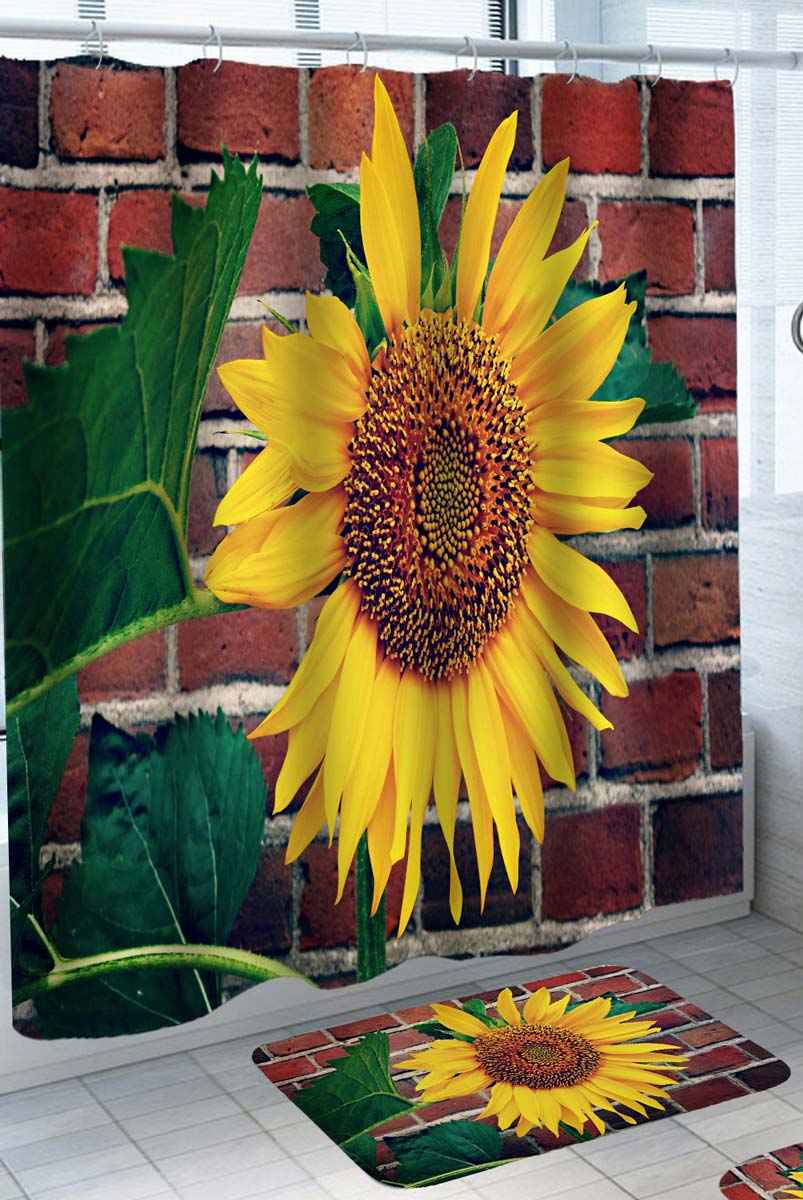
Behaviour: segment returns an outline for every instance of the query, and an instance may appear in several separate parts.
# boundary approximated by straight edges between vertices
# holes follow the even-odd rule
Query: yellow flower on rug
[[[589,401],[618,358],[633,309],[622,287],[587,301],[549,325],[550,317],[586,245],[589,229],[570,247],[545,258],[562,211],[568,161],[553,168],[519,209],[486,280],[493,226],[517,124],[515,112],[492,135],[467,197],[449,303],[421,307],[421,239],[413,169],[391,100],[377,76],[372,150],[360,167],[360,220],[366,263],[386,336],[372,357],[353,313],[338,298],[306,296],[307,333],[263,333],[264,359],[232,362],[220,367],[221,380],[240,409],[266,436],[268,444],[219,504],[216,522],[234,526],[207,564],[206,584],[221,600],[271,609],[292,608],[329,589],[311,645],[284,696],[250,737],[289,731],[289,749],[275,790],[275,812],[287,809],[307,777],[315,780],[294,822],[287,861],[295,859],[326,824],[331,843],[337,820],[340,895],[359,840],[366,831],[378,905],[394,863],[407,857],[399,934],[409,920],[419,885],[422,826],[431,794],[450,856],[450,907],[457,922],[463,902],[453,843],[461,778],[466,781],[483,904],[493,862],[495,828],[511,888],[517,890],[520,840],[514,793],[530,831],[541,841],[545,823],[538,761],[552,778],[573,789],[575,780],[569,740],[558,698],[601,730],[612,727],[571,675],[562,656],[587,669],[615,696],[628,693],[616,659],[590,613],[608,614],[636,630],[630,606],[606,572],[558,537],[640,527],[646,513],[629,502],[652,476],[643,466],[604,442],[629,431],[643,408],[643,400]]]
[[[440,1023],[460,1038],[437,1040],[395,1066],[427,1073],[416,1084],[424,1104],[490,1090],[490,1101],[476,1119],[494,1115],[501,1130],[516,1124],[516,1134],[523,1137],[534,1127],[545,1127],[557,1136],[561,1122],[581,1132],[589,1120],[601,1135],[606,1130],[597,1110],[617,1112],[628,1124],[636,1121],[624,1109],[646,1117],[648,1109],[663,1110],[660,1100],[668,1098],[664,1086],[675,1081],[671,1073],[688,1061],[667,1043],[633,1041],[660,1032],[653,1022],[633,1020],[634,1012],[609,1017],[611,999],[599,998],[580,1003],[568,1011],[569,995],[553,1002],[545,987],[527,999],[520,1013],[508,988],[499,992],[496,1007],[502,1022],[491,1027],[469,1012],[438,1003],[432,1006]]]
[[[786,1195],[791,1198],[803,1198],[803,1187],[790,1187],[782,1189]],[[796,1183],[803,1184],[803,1168],[802,1170],[790,1172],[788,1178]]]

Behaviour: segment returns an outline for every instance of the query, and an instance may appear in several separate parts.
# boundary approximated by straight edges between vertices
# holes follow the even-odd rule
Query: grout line
[[[95,295],[101,295],[106,294],[111,286],[108,259],[108,242],[111,207],[111,198],[107,189],[101,188],[97,195],[97,271]]]
[[[305,68],[298,68],[299,149],[299,157],[301,165],[305,168],[309,168],[310,151],[309,146],[309,70]]]
[[[413,152],[426,136],[426,76],[416,72],[413,76]]]
[[[51,127],[49,113],[49,109],[53,78],[55,73],[55,67],[46,63],[40,64],[38,86],[38,130],[39,152],[37,167],[32,169],[32,175],[37,175],[45,168],[51,153]]]
[[[543,175],[544,170],[542,132],[542,110],[543,88],[543,75],[533,77],[531,89],[531,120],[533,140],[533,167],[535,172],[539,177]]]
[[[640,131],[641,143],[641,177],[642,183],[649,179],[650,170],[649,153],[649,139],[648,134],[651,97],[651,89],[647,83],[646,78],[642,77],[637,83],[639,90]]]
[[[704,219],[703,200],[699,197],[694,204],[693,213],[693,238],[695,273],[695,295],[702,299],[705,295],[705,263],[704,240]]]
[[[177,154],[177,119],[178,106],[177,97],[177,76],[176,69],[168,66],[164,72],[165,116],[163,128],[164,132],[165,152],[164,167],[169,179],[173,179],[177,185],[180,172]]]

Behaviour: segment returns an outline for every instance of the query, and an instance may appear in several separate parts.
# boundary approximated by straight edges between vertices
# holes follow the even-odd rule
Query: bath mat
[[[661,1117],[688,1112],[776,1086],[789,1077],[789,1067],[772,1054],[641,971],[617,966],[597,966],[475,995],[388,1012],[260,1046],[252,1056],[259,1069],[374,1178],[406,1187],[432,1184],[487,1169],[514,1158],[536,1155]]]
[[[727,1200],[792,1200],[796,1197],[803,1197],[803,1141],[756,1156],[725,1173],[720,1181],[720,1187]]]

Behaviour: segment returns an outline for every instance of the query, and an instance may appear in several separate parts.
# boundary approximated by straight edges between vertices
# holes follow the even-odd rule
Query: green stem
[[[222,603],[209,589],[194,587],[191,593],[178,604],[162,609],[137,619],[114,633],[105,637],[48,672],[46,676],[35,684],[17,694],[8,702],[7,715],[11,716],[52,687],[99,657],[134,639],[150,632],[176,623],[183,620],[238,610],[245,606]]]
[[[46,992],[94,978],[126,971],[146,969],[187,969],[223,972],[258,981],[281,977],[297,978],[315,988],[311,980],[281,963],[245,950],[223,946],[187,944],[139,947],[70,959],[56,958],[53,970],[15,991],[12,999],[15,1005]]]
[[[368,849],[367,834],[363,834],[358,844],[356,858],[356,915],[357,937],[357,972],[360,983],[383,973],[386,969],[386,902],[383,894],[376,912],[372,917],[371,912],[373,896],[373,878]]]

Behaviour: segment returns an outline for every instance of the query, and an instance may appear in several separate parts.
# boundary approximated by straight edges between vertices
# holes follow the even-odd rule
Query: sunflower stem
[[[356,912],[357,966],[358,982],[366,981],[386,971],[386,901],[383,893],[375,915],[371,915],[374,882],[368,849],[367,834],[363,834],[358,844],[356,856]]]

